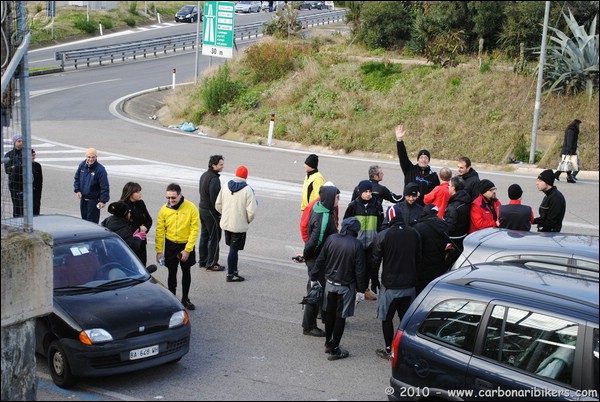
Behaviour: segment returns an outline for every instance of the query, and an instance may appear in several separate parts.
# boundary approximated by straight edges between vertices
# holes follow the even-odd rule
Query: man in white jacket
[[[238,252],[244,249],[246,238],[246,233],[255,216],[257,204],[253,189],[246,182],[248,174],[248,169],[244,166],[239,166],[236,171],[236,177],[228,182],[226,187],[221,189],[217,198],[215,205],[216,210],[221,214],[220,226],[225,231],[225,242],[230,248],[227,263],[227,271],[226,282],[239,282],[244,281],[244,277],[238,275]]]

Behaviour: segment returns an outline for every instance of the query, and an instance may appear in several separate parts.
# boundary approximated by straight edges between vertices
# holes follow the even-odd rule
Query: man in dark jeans
[[[200,196],[199,209],[201,226],[201,230],[199,246],[199,264],[201,268],[206,268],[208,272],[223,271],[225,268],[218,263],[219,255],[219,243],[222,235],[222,231],[220,225],[221,214],[215,208],[215,203],[218,195],[221,189],[220,177],[219,173],[224,169],[224,159],[222,155],[212,155],[209,159],[207,171],[201,175],[199,182],[199,192]]]

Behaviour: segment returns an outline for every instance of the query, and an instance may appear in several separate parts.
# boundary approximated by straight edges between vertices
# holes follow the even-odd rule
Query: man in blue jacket
[[[110,198],[108,177],[105,167],[97,161],[97,151],[93,148],[86,149],[85,160],[80,163],[74,177],[74,191],[80,201],[80,211],[82,219],[90,221],[98,224],[100,219],[100,211],[108,202]]]

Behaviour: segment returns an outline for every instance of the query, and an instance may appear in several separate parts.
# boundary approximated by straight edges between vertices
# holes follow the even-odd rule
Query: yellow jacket
[[[165,238],[174,243],[186,243],[185,251],[191,252],[198,240],[200,225],[200,218],[199,211],[193,203],[185,199],[178,209],[169,208],[166,203],[161,208],[157,217],[155,247],[157,253],[164,253],[164,248]]]
[[[317,171],[313,173],[307,174],[304,180],[302,197],[301,206],[301,212],[309,205],[308,204],[319,196],[319,192],[321,187],[325,182],[325,180],[321,173],[317,169]]]

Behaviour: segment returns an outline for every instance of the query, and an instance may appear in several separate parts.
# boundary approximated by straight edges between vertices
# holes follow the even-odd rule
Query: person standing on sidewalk
[[[219,257],[219,245],[222,234],[220,225],[221,215],[215,208],[215,204],[221,188],[220,176],[219,173],[223,171],[224,165],[224,159],[222,155],[213,155],[209,157],[208,168],[201,176],[199,182],[199,190],[200,198],[199,207],[201,226],[201,230],[199,248],[199,266],[209,272],[222,271],[226,268],[218,263]]]
[[[245,166],[239,166],[236,170],[235,177],[227,183],[227,187],[222,189],[219,193],[214,206],[221,215],[220,227],[225,231],[225,243],[230,247],[227,262],[228,266],[226,280],[228,282],[240,282],[246,279],[238,274],[238,252],[244,249],[246,240],[246,234],[250,224],[254,219],[257,207],[257,202],[254,194],[254,190],[247,184],[248,170]]]
[[[166,195],[167,203],[161,207],[157,218],[155,246],[156,252],[156,261],[167,266],[168,272],[168,288],[176,296],[178,266],[181,265],[182,275],[182,304],[188,310],[195,310],[195,305],[189,300],[189,291],[191,284],[191,268],[196,262],[195,246],[198,239],[200,222],[198,208],[190,201],[186,200],[182,194],[181,187],[175,183],[170,183],[166,189]]]

